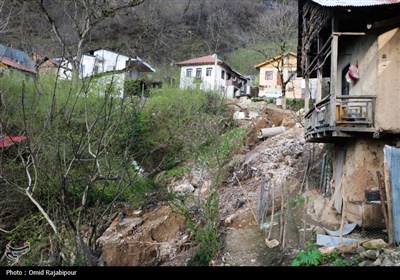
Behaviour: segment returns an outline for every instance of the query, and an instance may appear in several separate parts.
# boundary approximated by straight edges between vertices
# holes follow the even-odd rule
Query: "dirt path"
[[[257,228],[245,228],[241,229],[231,228],[226,228],[225,246],[221,255],[216,265],[227,266],[272,266],[276,265],[280,258],[280,253],[279,248],[269,249],[265,244],[263,233]]]

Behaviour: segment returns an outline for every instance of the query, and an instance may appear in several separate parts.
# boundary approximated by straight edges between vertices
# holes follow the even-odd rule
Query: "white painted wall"
[[[229,86],[228,81],[228,73],[230,73],[232,79],[238,75],[228,70],[227,68],[220,65],[209,64],[207,65],[200,65],[182,66],[180,72],[180,88],[183,89],[189,88],[193,89],[197,86],[195,82],[196,78],[196,69],[201,69],[201,83],[198,85],[199,89],[206,91],[211,90],[215,90],[225,94],[227,94],[227,88],[233,86]],[[206,72],[208,68],[211,68],[211,75],[206,77]],[[191,69],[191,76],[188,78],[186,74],[188,69]],[[232,94],[229,96],[225,96],[229,98],[233,98]],[[222,76],[222,71],[224,71],[224,79]]]
[[[98,74],[118,70],[122,70],[126,68],[129,59],[136,60],[135,58],[130,58],[127,56],[108,50],[100,49],[101,50],[94,51],[92,55],[88,54],[84,54],[81,59],[81,68],[79,74],[79,78],[84,78],[92,76]],[[125,78],[127,77],[135,79],[139,78],[139,71],[135,69],[122,73],[114,74],[109,77],[103,77],[95,81],[100,84],[108,84],[112,83],[119,93],[120,97],[123,95]],[[62,79],[72,79],[72,70],[68,70],[66,71],[60,71],[59,76]],[[63,62],[62,66],[67,69],[72,69],[71,62]],[[142,62],[146,65],[152,69],[150,65],[143,61]]]

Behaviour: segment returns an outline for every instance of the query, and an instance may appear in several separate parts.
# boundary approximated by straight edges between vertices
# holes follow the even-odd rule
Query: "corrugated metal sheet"
[[[397,244],[400,244],[400,149],[386,145],[385,144],[384,151],[384,155],[385,165],[387,164],[389,171],[389,178],[391,190],[392,205],[392,209],[389,209],[389,211],[392,210],[393,219],[394,239]]]
[[[2,57],[6,57],[14,61],[27,67],[28,68],[34,69],[35,67],[35,63],[31,57],[27,54],[24,52],[14,48],[8,47],[2,44],[0,44],[0,56]]]
[[[11,59],[7,57],[1,57],[0,55],[0,62],[1,62],[6,65],[13,68],[28,72],[35,74],[37,73],[35,69],[34,68],[30,68]]]
[[[396,4],[400,3],[400,0],[312,0],[313,2],[317,3],[322,6],[333,7],[348,7],[346,6],[353,7],[359,7],[374,6],[383,5]]]

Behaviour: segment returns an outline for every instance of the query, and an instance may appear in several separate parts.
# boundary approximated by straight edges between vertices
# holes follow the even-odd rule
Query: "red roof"
[[[36,70],[32,68],[30,68],[15,61],[9,58],[5,57],[0,57],[0,62],[2,62],[4,64],[13,68],[28,72],[36,74]]]
[[[3,148],[11,146],[15,144],[23,141],[27,139],[27,137],[25,136],[5,136],[1,138],[0,139],[0,148]]]
[[[193,65],[211,65],[215,64],[215,57],[211,56],[213,55],[207,55],[209,56],[205,56],[191,59],[176,63],[176,65],[180,67],[184,66]],[[217,61],[218,64],[223,66],[225,67],[229,70],[237,74],[240,78],[244,79],[243,75],[234,70],[234,69],[223,61],[219,59]]]
[[[215,57],[208,55],[209,56],[205,56],[191,59],[176,63],[176,65],[180,66],[187,65],[199,65],[210,64],[214,64],[215,62]],[[218,59],[218,63],[220,64],[223,63],[222,60]]]

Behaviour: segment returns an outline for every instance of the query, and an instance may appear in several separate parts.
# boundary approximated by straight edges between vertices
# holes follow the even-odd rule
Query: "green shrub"
[[[191,227],[194,234],[195,241],[198,245],[198,248],[195,254],[188,262],[188,266],[207,266],[214,257],[221,249],[220,232],[218,226],[218,201],[217,199],[218,195],[216,191],[213,191],[207,199],[206,203],[201,205],[202,210],[205,214],[205,225],[199,228],[193,226]]]
[[[304,107],[304,99],[288,99],[290,98],[286,99],[286,103],[287,109],[289,109],[293,111],[297,111]]]
[[[306,249],[299,251],[296,255],[294,259],[291,263],[291,266],[318,266],[321,262],[321,254],[319,250],[317,249],[316,244],[308,243]]]
[[[140,140],[134,148],[144,161],[149,168],[171,169],[179,163],[187,160],[202,147],[208,145],[213,137],[220,134],[224,129],[224,109],[221,98],[217,94],[211,93],[205,93],[199,90],[180,90],[173,88],[163,88],[155,93],[149,98],[138,119],[135,130],[140,130]]]

